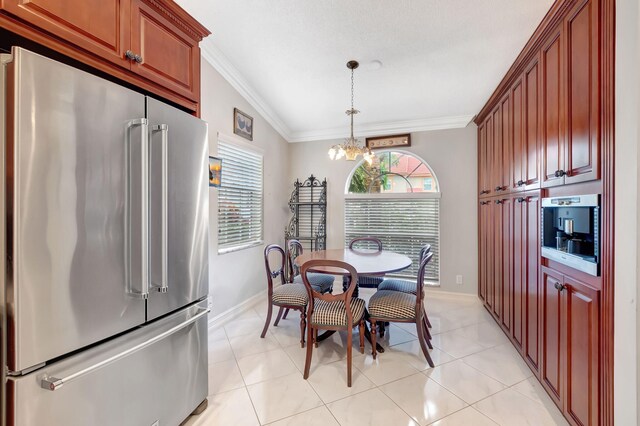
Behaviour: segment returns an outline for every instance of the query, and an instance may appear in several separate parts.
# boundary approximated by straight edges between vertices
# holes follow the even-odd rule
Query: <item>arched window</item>
[[[426,243],[431,244],[434,255],[427,269],[425,276],[427,284],[439,285],[439,208],[440,190],[437,178],[427,163],[415,155],[401,151],[384,151],[377,154],[371,165],[364,161],[360,162],[354,169],[346,182],[345,195],[345,246],[354,238],[365,236],[374,236],[382,240],[384,249],[405,254],[412,258],[413,266],[395,275],[415,278],[417,274],[419,252]]]

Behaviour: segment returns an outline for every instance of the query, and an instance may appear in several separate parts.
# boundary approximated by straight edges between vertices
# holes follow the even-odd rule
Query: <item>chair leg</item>
[[[352,338],[353,328],[349,328],[347,331],[347,383],[348,387],[352,387]]]
[[[305,380],[308,378],[309,374],[312,357],[313,345],[312,346],[314,331],[313,327],[309,324],[307,335],[307,344],[306,353],[305,366],[303,376]]]
[[[432,328],[432,326],[428,318],[426,311],[426,310],[427,309],[423,310],[423,313],[425,320],[426,323],[428,328]]]
[[[304,348],[305,343],[305,339],[306,319],[305,309],[304,308],[301,310],[300,317],[300,325],[301,337],[300,344],[301,342],[301,347]]]
[[[379,325],[379,334],[381,338],[383,338],[385,333],[385,322],[381,322]]]
[[[290,309],[288,308],[285,309],[282,319],[284,319],[282,320],[286,319]]]
[[[267,315],[264,327],[263,327],[262,335],[259,337],[264,338],[268,329],[271,319],[272,315],[272,311],[273,305],[270,303],[269,303]]]
[[[275,321],[273,325],[277,327],[280,320],[282,316],[284,308],[282,307],[280,307]]]
[[[361,354],[364,354],[364,343],[365,335],[364,337],[365,331],[365,324],[364,319],[360,322],[359,326],[360,350]]]
[[[318,329],[314,329],[314,345],[317,349],[318,347]]]
[[[429,349],[433,349],[433,347],[431,341],[432,337],[427,324],[425,317],[423,315],[423,329],[424,329],[427,340],[426,342]]]
[[[427,340],[424,331],[424,325],[421,318],[416,322],[416,326],[418,334],[418,339],[420,343],[423,353],[430,367],[434,368],[434,364],[432,360],[428,351],[427,344]]]
[[[371,336],[372,354],[374,361],[376,358],[376,321],[372,319],[370,319],[371,327]]]

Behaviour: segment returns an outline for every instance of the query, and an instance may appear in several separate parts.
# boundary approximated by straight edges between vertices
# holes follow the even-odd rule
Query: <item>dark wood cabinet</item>
[[[131,70],[146,78],[164,86],[181,95],[196,101],[200,91],[200,51],[197,39],[169,21],[155,9],[145,2],[140,0],[131,0],[131,51],[135,52],[142,59],[131,61]]]
[[[489,150],[487,144],[487,126],[483,124],[479,127],[478,134],[478,192],[480,197],[487,196],[490,192],[489,188],[490,186],[488,174],[490,161],[488,161]]]
[[[525,127],[524,150],[525,156],[523,160],[523,172],[526,190],[535,189],[540,188],[540,168],[539,159],[540,155],[539,151],[540,143],[540,106],[539,85],[540,73],[539,58],[536,57],[526,69],[523,77],[525,94]]]
[[[560,25],[545,46],[543,46],[541,56],[542,71],[541,75],[542,111],[542,187],[549,187],[564,184],[564,157],[565,143],[564,138],[563,87],[562,33]]]
[[[520,76],[510,90],[511,96],[511,118],[510,122],[511,128],[511,147],[510,151],[511,155],[512,174],[511,187],[513,191],[521,191],[525,190],[526,180],[525,172],[526,168],[526,149],[525,138],[526,110],[524,102],[525,98],[523,80]]]
[[[540,357],[540,337],[539,333],[540,298],[539,272],[540,258],[540,209],[541,203],[539,192],[536,192],[525,197],[526,221],[526,258],[525,265],[526,269],[525,282],[526,294],[524,318],[524,322],[526,325],[524,347],[524,359],[535,372],[539,369]]]
[[[543,267],[543,346],[544,350],[541,374],[542,382],[554,401],[563,411],[571,423],[578,425],[589,425],[598,424],[600,416],[599,410],[600,386],[597,380],[600,361],[599,349],[600,323],[600,291],[581,282],[547,267]]]
[[[479,295],[482,300],[487,301],[487,286],[488,278],[491,274],[492,268],[490,247],[489,240],[491,237],[491,210],[490,201],[486,200],[481,200],[479,204],[479,221],[480,225],[479,230],[479,248],[480,254],[479,277]]]
[[[499,226],[495,235],[496,242],[495,255],[501,259],[496,264],[496,268],[500,268],[495,278],[496,286],[496,301],[498,317],[501,325],[507,334],[510,333],[512,322],[511,308],[512,298],[512,280],[513,250],[513,227],[512,229],[513,198],[510,197],[499,200],[497,215],[499,218]]]
[[[564,382],[563,377],[563,355],[566,351],[562,334],[562,325],[565,321],[563,317],[564,311],[562,306],[560,289],[563,285],[563,275],[549,268],[542,267],[542,345],[543,349],[542,353],[541,378],[543,386],[548,390],[551,397],[558,406],[562,407],[563,388]]]
[[[2,0],[0,4],[3,10],[46,31],[51,34],[62,38],[107,60],[124,67],[129,67],[129,61],[124,54],[129,45],[129,28],[128,24],[130,11],[130,0],[86,0],[79,2],[75,0]]]
[[[490,301],[489,305],[492,309],[492,314],[500,323],[502,315],[503,291],[502,292],[503,274],[503,264],[504,260],[503,245],[503,212],[502,205],[507,201],[502,199],[495,199],[491,205],[491,218],[493,225],[492,242],[493,266],[492,270],[493,274],[488,280],[490,289],[493,297]]]
[[[502,140],[501,153],[501,168],[498,172],[499,180],[498,185],[502,191],[509,191],[511,187],[511,179],[513,174],[512,170],[513,166],[512,148],[513,140],[512,132],[511,99],[508,93],[500,102],[501,136]]]
[[[502,109],[498,105],[492,114],[492,119],[491,121],[493,126],[492,139],[492,146],[493,152],[491,168],[491,188],[495,194],[498,194],[509,187],[502,186],[502,171],[505,165],[503,155],[503,146]]]
[[[511,333],[510,335],[515,346],[522,354],[524,351],[524,337],[526,336],[527,282],[527,233],[526,229],[527,219],[526,199],[523,195],[515,198],[512,204],[512,220],[513,224],[512,239],[513,256],[512,261],[513,275],[511,304],[512,320]]]
[[[564,22],[566,69],[565,75],[566,83],[566,104],[567,130],[565,154],[565,184],[600,179],[599,159],[600,155],[599,128],[599,102],[600,84],[598,68],[599,60],[599,0],[581,0],[570,12]]]
[[[169,0],[86,0],[81,2],[72,0],[0,0],[0,26],[17,35],[36,42],[43,47],[52,49],[86,65],[146,91],[175,103],[195,113],[199,113],[200,89],[200,55],[199,42],[210,33],[175,3]]]

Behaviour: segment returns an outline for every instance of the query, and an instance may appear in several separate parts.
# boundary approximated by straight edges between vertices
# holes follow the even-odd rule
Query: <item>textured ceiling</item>
[[[258,110],[289,142],[347,136],[348,119],[344,112],[350,104],[350,76],[345,64],[351,58],[362,63],[355,75],[356,89],[354,106],[362,112],[356,118],[356,136],[450,127],[463,126],[480,110],[550,7],[553,0],[262,0],[178,0],[179,4],[214,33],[203,42],[203,54]],[[377,60],[384,64],[377,69],[371,62]]]

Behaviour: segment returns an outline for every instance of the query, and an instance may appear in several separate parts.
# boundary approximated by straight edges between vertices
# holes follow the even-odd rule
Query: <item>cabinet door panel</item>
[[[494,169],[495,165],[494,156],[494,134],[493,117],[491,114],[485,122],[484,129],[485,127],[485,154],[486,158],[485,167],[486,165],[485,176],[486,194],[494,194]]]
[[[501,212],[501,228],[502,266],[501,281],[499,281],[501,285],[500,291],[501,295],[500,315],[502,328],[509,332],[511,328],[511,308],[510,310],[512,295],[512,271],[513,257],[512,234],[512,210],[513,198],[504,199],[501,205],[502,214]]]
[[[512,129],[511,106],[510,96],[508,94],[500,103],[502,123],[501,127],[502,141],[502,164],[499,185],[503,191],[509,190],[511,186],[512,166]]]
[[[599,179],[599,162],[598,95],[599,90],[598,67],[598,0],[582,0],[570,14],[566,21],[565,27],[567,51],[567,84],[568,88],[567,107],[568,134],[566,148],[566,166],[567,175],[565,179],[566,183],[572,183]]]
[[[512,322],[511,333],[514,342],[518,349],[522,351],[524,331],[526,304],[527,297],[526,291],[526,212],[524,198],[520,198],[512,203],[513,235],[513,274],[512,297]]]
[[[0,0],[0,7],[9,13],[31,24],[101,57],[129,69],[130,63],[124,56],[130,42],[130,29],[129,25],[130,5],[130,0],[85,0],[81,1],[69,0]]]
[[[563,276],[552,269],[542,267],[543,300],[542,305],[542,359],[541,378],[543,384],[556,404],[562,408],[563,376],[563,356],[564,352],[563,313],[562,292],[557,288],[563,285]]]
[[[495,284],[494,269],[494,236],[493,215],[494,211],[492,202],[489,202],[485,207],[486,216],[485,219],[485,227],[487,234],[485,247],[486,259],[485,277],[486,287],[486,294],[485,305],[492,311],[494,304],[494,288]]]
[[[493,222],[493,231],[492,235],[493,247],[493,305],[493,315],[497,318],[499,323],[501,318],[502,311],[502,306],[503,260],[503,230],[502,226],[503,220],[503,214],[502,204],[503,200],[496,200],[491,206],[492,211],[491,215]]]
[[[525,89],[526,124],[525,125],[525,148],[526,160],[524,164],[524,173],[526,185],[525,189],[536,189],[540,187],[540,169],[539,158],[540,136],[540,127],[539,74],[539,59],[535,59],[525,73],[524,79]]]
[[[567,334],[566,367],[566,393],[565,412],[579,424],[586,425],[597,425],[599,416],[598,410],[599,392],[598,378],[599,364],[599,311],[600,295],[598,290],[565,276],[564,280],[567,292],[566,323]]]
[[[502,111],[499,105],[494,111],[492,115],[493,131],[493,143],[492,150],[493,148],[492,179],[492,185],[491,187],[494,192],[499,193],[503,190],[502,182],[503,156]]]
[[[487,218],[488,216],[487,211],[488,201],[481,201],[479,207],[479,251],[480,255],[479,274],[479,295],[482,300],[486,301],[487,289],[487,265],[488,261],[487,252],[487,239],[488,235],[487,228]]]
[[[526,329],[525,344],[525,359],[536,372],[539,368],[540,352],[540,326],[539,316],[541,300],[541,295],[539,277],[540,253],[540,195],[526,196],[526,263],[526,319],[525,325]]]
[[[139,0],[132,0],[131,17],[131,50],[142,57],[142,63],[133,63],[131,69],[135,72],[151,80],[160,84],[189,99],[196,100],[199,92],[200,70],[200,50],[197,42],[166,19],[150,6]]]
[[[478,168],[479,166],[478,175],[478,192],[480,197],[486,195],[486,191],[488,186],[487,179],[488,164],[487,163],[487,150],[486,131],[486,127],[483,123],[478,129]]]
[[[557,173],[564,170],[564,139],[563,132],[564,118],[562,113],[563,91],[562,78],[563,74],[562,63],[562,45],[561,28],[557,29],[551,40],[542,50],[542,129],[543,133],[542,140],[542,187],[549,187],[564,184],[563,173]]]
[[[514,190],[524,190],[526,178],[524,171],[526,167],[525,125],[526,121],[524,99],[523,84],[521,77],[514,85],[511,91],[512,131],[511,155],[512,171],[513,176],[511,185]]]

